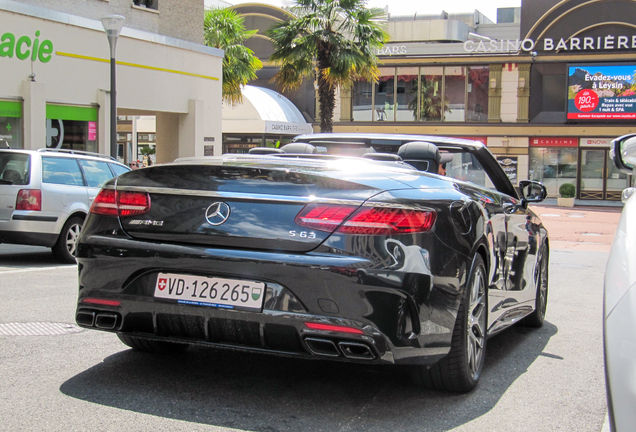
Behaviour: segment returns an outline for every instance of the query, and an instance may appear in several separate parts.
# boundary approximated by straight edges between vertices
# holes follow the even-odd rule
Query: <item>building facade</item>
[[[334,123],[334,132],[366,132],[431,134],[475,139],[484,142],[505,166],[514,182],[527,178],[543,181],[552,197],[556,197],[562,183],[574,183],[579,199],[617,200],[630,179],[615,169],[608,156],[609,142],[615,137],[636,131],[636,100],[629,93],[636,89],[636,3],[619,1],[587,2],[579,0],[534,0],[523,2],[521,8],[500,9],[498,24],[493,23],[477,11],[471,14],[444,14],[437,16],[389,17],[391,42],[377,53],[382,62],[379,83],[357,82],[352,89],[341,93],[338,122]]]
[[[221,84],[223,51],[203,46],[203,1],[71,0],[56,1],[34,0],[16,1],[0,0],[0,66],[3,78],[0,82],[0,139],[13,148],[37,149],[46,147],[89,151],[109,154],[110,108],[110,86],[109,45],[99,18],[111,14],[122,14],[126,20],[117,44],[117,114],[125,119],[132,116],[152,116],[156,117],[155,156],[157,162],[169,162],[177,157],[221,153]],[[137,152],[131,148],[123,135],[117,157],[125,162],[137,159]]]

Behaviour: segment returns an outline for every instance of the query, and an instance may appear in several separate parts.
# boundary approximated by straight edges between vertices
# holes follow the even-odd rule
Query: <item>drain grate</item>
[[[81,332],[84,330],[76,325],[65,323],[30,322],[32,323],[0,323],[0,335],[9,336],[46,336],[72,334]]]

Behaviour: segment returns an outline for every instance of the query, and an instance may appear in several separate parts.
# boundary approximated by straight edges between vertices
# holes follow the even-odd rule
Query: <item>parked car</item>
[[[636,367],[636,188],[631,187],[624,190],[622,195],[624,207],[613,241],[606,270],[604,288],[604,347],[606,382],[610,427],[612,431],[632,431],[636,422],[636,382],[634,376]],[[616,166],[622,171],[636,177],[636,133],[618,138],[612,142],[611,156]]]
[[[51,247],[54,255],[60,261],[66,263],[75,263],[76,244],[85,218],[92,202],[103,184],[114,177],[131,169],[108,157],[86,152],[48,149],[34,150],[22,150],[0,149],[0,243],[8,243]]]
[[[545,199],[546,190],[539,182],[521,182],[521,197],[488,149],[482,143],[447,138],[395,135],[346,136],[330,134],[295,142],[280,149],[257,148],[252,154],[182,159],[173,163],[130,172],[108,182],[95,200],[78,245],[79,287],[76,321],[82,327],[117,333],[122,342],[134,349],[155,352],[184,350],[191,343],[293,356],[373,364],[409,365],[417,382],[436,388],[463,393],[475,387],[482,371],[488,338],[520,320],[531,326],[542,326],[547,304],[549,248],[547,231],[527,204]],[[437,175],[441,163],[447,163],[447,176]],[[324,141],[321,155],[313,138]],[[365,155],[361,157],[342,157],[338,153]]]

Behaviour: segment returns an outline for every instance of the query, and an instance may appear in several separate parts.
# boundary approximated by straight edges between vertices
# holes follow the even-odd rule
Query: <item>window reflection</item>
[[[395,77],[395,68],[380,68],[380,75],[378,78],[378,82],[375,86],[375,98],[374,113],[376,121],[395,121],[395,103],[394,99]]]
[[[442,117],[442,89],[443,67],[424,67],[420,69],[420,84],[421,88],[420,95],[420,119],[423,121],[441,121]]]
[[[460,66],[456,66],[454,67],[445,67],[445,77],[444,96],[446,108],[444,111],[444,121],[455,121],[460,122],[465,121],[465,115],[466,105],[465,101],[466,85],[466,81],[465,68]]]
[[[372,99],[373,85],[368,81],[363,79],[354,83],[352,94],[352,107],[353,111],[352,115],[353,121],[372,121]]]
[[[543,148],[535,147],[529,149],[530,164],[529,165],[529,179],[542,182],[548,191],[548,196],[554,197],[558,196],[558,189],[564,183],[569,183],[576,184],[577,172],[578,148]]]
[[[397,68],[397,91],[396,95],[397,101],[397,121],[413,121],[417,120],[417,94],[419,69],[416,67],[404,67],[402,68]]]
[[[467,101],[466,107],[467,111],[466,121],[486,121],[488,117],[488,92],[489,70],[488,66],[471,66],[468,70]]]

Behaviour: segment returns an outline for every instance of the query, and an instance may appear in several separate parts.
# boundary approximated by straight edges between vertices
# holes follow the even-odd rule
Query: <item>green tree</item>
[[[296,5],[291,8],[291,13],[297,17],[275,25],[267,33],[274,43],[275,51],[269,59],[281,68],[274,78],[284,89],[297,89],[306,77],[317,78],[320,108],[321,132],[332,132],[336,88],[350,88],[353,82],[361,78],[375,82],[379,74],[377,65],[378,61],[374,51],[382,46],[390,39],[383,27],[385,17],[384,10],[377,8],[366,8],[366,0],[296,0]]]
[[[253,51],[243,45],[244,41],[253,36],[258,30],[249,31],[245,29],[244,19],[232,9],[224,8],[206,10],[204,18],[204,41],[207,46],[223,49],[225,53],[222,66],[223,70],[222,96],[224,101],[232,106],[242,102],[241,88],[250,81],[257,78],[256,71],[262,68],[262,62],[254,55]]]

